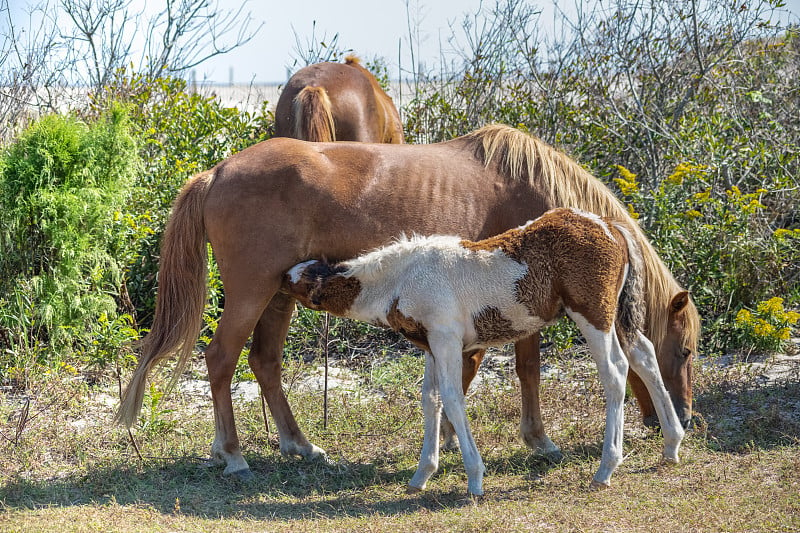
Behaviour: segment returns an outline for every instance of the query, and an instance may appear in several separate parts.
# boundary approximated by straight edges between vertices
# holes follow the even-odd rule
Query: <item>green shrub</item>
[[[120,211],[129,199],[130,187],[141,166],[128,115],[121,107],[114,106],[94,123],[88,124],[70,116],[49,115],[36,122],[5,150],[0,169],[0,211],[4,212],[0,234],[0,327],[5,333],[0,339],[6,354],[12,354],[16,363],[23,363],[27,354],[56,359],[89,346],[100,316],[116,317],[127,246]],[[4,359],[0,367],[13,366]]]

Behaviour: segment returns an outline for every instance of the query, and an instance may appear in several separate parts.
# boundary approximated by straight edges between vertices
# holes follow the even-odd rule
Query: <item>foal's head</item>
[[[345,267],[338,265],[333,265],[323,260],[311,260],[296,265],[284,275],[283,290],[295,298],[306,307],[316,310],[325,311],[338,315],[344,315],[351,306],[356,297],[360,292],[360,282],[355,278],[344,276]]]

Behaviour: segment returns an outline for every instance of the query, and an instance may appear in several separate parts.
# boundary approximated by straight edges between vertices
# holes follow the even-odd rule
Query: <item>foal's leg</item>
[[[664,437],[664,458],[668,461],[678,463],[678,449],[685,433],[681,426],[673,405],[664,385],[658,366],[656,354],[652,344],[641,332],[637,332],[637,336],[630,351],[629,360],[631,368],[640,376],[646,387],[658,417]]]
[[[486,352],[485,350],[474,350],[474,351],[462,353],[462,389],[465,396],[470,385],[477,373]],[[458,441],[453,427],[445,413],[441,418],[441,431],[443,440],[442,449],[448,451],[453,451],[459,448]]]
[[[421,400],[424,419],[424,431],[423,444],[417,469],[408,486],[407,493],[415,493],[424,489],[427,482],[438,468],[439,458],[439,451],[438,446],[440,422],[439,390],[434,359],[429,352],[425,352],[425,369],[422,388],[422,396]]]
[[[249,356],[249,364],[255,375],[275,421],[279,436],[281,454],[286,455],[300,455],[307,459],[325,457],[325,451],[310,443],[299,428],[282,389],[281,377],[283,348],[294,308],[295,299],[279,291],[273,297],[261,316],[253,335],[253,341]]]
[[[535,452],[557,460],[561,459],[562,455],[559,449],[550,439],[545,432],[540,409],[540,375],[541,371],[539,342],[541,336],[537,333],[515,342],[516,370],[521,385],[521,410],[520,433],[525,444]]]
[[[628,361],[623,352],[613,326],[609,332],[599,330],[589,323],[582,315],[567,310],[568,315],[574,320],[583,334],[591,351],[592,356],[598,367],[598,373],[605,392],[606,402],[606,424],[600,466],[593,478],[591,487],[600,488],[609,486],[612,473],[623,460],[623,434],[625,383],[628,370]]]
[[[468,491],[470,495],[479,496],[483,494],[482,482],[485,468],[470,430],[465,411],[465,402],[460,378],[462,374],[461,369],[462,358],[461,347],[461,336],[450,333],[446,334],[438,334],[431,332],[429,336],[430,347],[435,361],[436,374],[439,386],[443,407],[457,434],[461,449],[463,461],[468,478]]]

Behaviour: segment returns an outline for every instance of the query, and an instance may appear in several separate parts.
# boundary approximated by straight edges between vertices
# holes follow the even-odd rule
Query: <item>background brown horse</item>
[[[347,56],[344,64],[328,62],[311,65],[301,69],[289,79],[279,98],[275,112],[275,135],[319,142],[342,141],[353,141],[383,143],[403,143],[403,132],[399,114],[392,100],[383,90],[373,75],[361,65],[355,56]]]
[[[226,293],[225,307],[216,332],[205,353],[214,405],[216,432],[211,455],[227,462],[225,473],[251,474],[241,452],[233,416],[230,387],[238,357],[250,334],[254,335],[248,360],[275,419],[282,453],[313,457],[323,455],[299,429],[281,387],[281,365],[284,343],[295,301],[280,290],[283,272],[307,257],[343,260],[385,243],[402,232],[457,234],[471,241],[500,233],[561,205],[630,221],[643,256],[646,308],[646,334],[656,346],[661,374],[682,425],[691,417],[691,362],[699,331],[699,320],[695,307],[615,196],[576,162],[536,138],[505,126],[490,126],[451,141],[428,145],[403,145],[348,143],[310,143],[278,137],[245,149],[189,181],[177,199],[162,244],[156,315],[150,332],[144,340],[139,365],[123,397],[119,418],[130,426],[141,408],[147,374],[156,362],[179,350],[177,375],[190,357],[198,336],[205,297],[206,239],[212,244]],[[521,429],[525,442],[537,451],[553,451],[554,446],[545,434],[539,411],[539,348],[537,335],[515,343],[523,399]],[[645,417],[656,415],[653,405],[640,379],[633,388]],[[464,365],[466,378],[475,370]]]

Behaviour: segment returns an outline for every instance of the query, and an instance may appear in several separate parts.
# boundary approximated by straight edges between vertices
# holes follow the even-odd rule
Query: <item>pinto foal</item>
[[[606,397],[606,425],[600,466],[592,481],[592,487],[608,486],[612,473],[622,460],[624,395],[628,365],[643,379],[654,402],[664,435],[664,460],[678,463],[678,449],[684,434],[661,378],[653,345],[642,333],[643,312],[639,251],[625,224],[575,210],[555,209],[526,225],[475,243],[451,236],[412,237],[337,264],[314,260],[298,264],[286,274],[284,289],[309,308],[392,327],[427,352],[422,394],[425,431],[419,466],[408,487],[411,492],[422,490],[438,467],[440,410],[437,404],[437,393],[458,436],[471,495],[482,495],[483,463],[467,423],[461,380],[462,352],[507,343],[537,332],[566,313],[579,327],[595,360]]]

